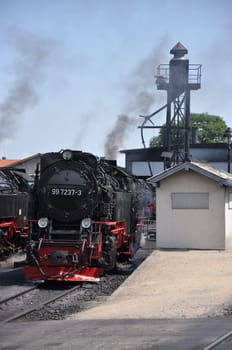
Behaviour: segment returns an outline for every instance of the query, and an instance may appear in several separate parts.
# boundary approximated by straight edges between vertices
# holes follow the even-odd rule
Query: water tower
[[[162,154],[164,161],[164,168],[166,168],[184,161],[189,161],[190,159],[189,149],[190,143],[190,134],[192,138],[195,130],[191,130],[190,123],[190,91],[200,89],[201,83],[201,64],[189,64],[189,61],[186,55],[189,51],[179,42],[169,51],[173,56],[169,63],[170,64],[160,64],[157,70],[156,80],[157,90],[167,90],[167,103],[149,116],[144,117],[144,121],[141,127],[142,141],[143,139],[143,129],[150,128],[162,128],[164,152]],[[152,120],[152,118],[166,108],[166,122],[165,126],[156,126]],[[152,122],[152,126],[147,125],[148,121]]]

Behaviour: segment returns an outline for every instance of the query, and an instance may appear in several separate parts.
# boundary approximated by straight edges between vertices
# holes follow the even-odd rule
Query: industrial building
[[[121,153],[125,154],[125,164],[127,169],[133,174],[137,176],[146,178],[152,176],[161,172],[165,169],[164,157],[161,155],[165,154],[166,148],[164,147],[152,147],[150,148],[142,148],[138,149],[122,150]],[[220,169],[227,171],[228,169],[228,150],[228,143],[221,143],[201,144],[197,143],[190,146],[190,154],[189,158],[193,161],[200,161],[207,162],[211,165]]]

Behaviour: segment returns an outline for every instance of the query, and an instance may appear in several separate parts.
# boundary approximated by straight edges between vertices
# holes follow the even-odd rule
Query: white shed
[[[217,168],[212,167],[208,163],[194,162],[186,162],[166,170],[148,179],[149,183],[156,187],[156,226],[157,248],[200,249],[228,249],[232,248],[232,175]]]

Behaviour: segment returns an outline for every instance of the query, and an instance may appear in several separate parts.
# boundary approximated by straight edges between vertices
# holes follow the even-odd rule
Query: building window
[[[228,205],[229,209],[232,209],[232,192],[229,192],[228,195]]]
[[[208,192],[204,193],[190,192],[182,192],[178,193],[172,193],[171,195],[171,199],[172,209],[209,209],[209,194]]]

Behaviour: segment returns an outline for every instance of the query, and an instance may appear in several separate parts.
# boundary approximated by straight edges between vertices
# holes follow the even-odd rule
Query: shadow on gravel
[[[20,284],[21,285],[25,283],[26,283],[24,272],[22,268],[18,268],[14,269],[13,268],[11,269],[4,269],[0,270],[0,286],[16,284]]]

